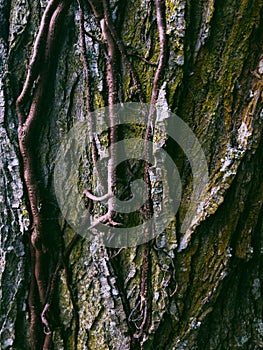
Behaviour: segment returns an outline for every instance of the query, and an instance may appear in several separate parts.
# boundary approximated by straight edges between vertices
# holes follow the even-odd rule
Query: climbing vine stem
[[[51,0],[48,4],[43,14],[38,33],[34,44],[32,57],[28,69],[26,79],[21,92],[16,101],[16,109],[19,123],[18,132],[18,137],[20,150],[23,162],[23,174],[25,185],[27,189],[32,219],[32,230],[30,238],[31,262],[31,277],[29,297],[30,319],[30,331],[31,349],[36,350],[42,349],[47,350],[52,348],[52,331],[48,324],[46,316],[49,306],[46,302],[46,295],[49,276],[48,275],[51,265],[51,254],[49,250],[49,244],[48,240],[49,234],[45,216],[43,212],[43,207],[48,205],[44,199],[41,177],[39,170],[38,157],[38,142],[41,126],[45,121],[48,114],[47,105],[46,101],[52,99],[50,89],[54,75],[58,53],[58,41],[60,37],[62,24],[71,2],[70,0]]]

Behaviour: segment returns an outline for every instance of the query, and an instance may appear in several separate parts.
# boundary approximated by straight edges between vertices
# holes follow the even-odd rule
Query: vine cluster
[[[46,224],[45,215],[41,208],[45,200],[39,179],[39,175],[37,155],[37,140],[41,129],[41,125],[47,114],[46,109],[47,92],[54,69],[54,60],[58,57],[57,44],[60,37],[64,19],[71,4],[71,0],[50,0],[43,14],[38,33],[34,44],[32,57],[28,69],[26,79],[21,92],[16,102],[16,109],[19,123],[18,134],[20,150],[23,162],[23,176],[28,195],[32,220],[32,231],[30,237],[31,261],[31,276],[29,302],[30,314],[30,326],[31,348],[36,350],[53,348],[52,305],[58,276],[61,269],[67,274],[67,260],[79,236],[76,234],[68,247],[62,249],[55,265],[50,267],[47,238],[49,229]],[[83,191],[90,203],[108,199],[108,208],[107,213],[100,217],[99,221],[112,226],[122,225],[116,219],[114,211],[114,200],[117,187],[117,182],[115,165],[116,161],[116,152],[114,146],[117,140],[117,133],[114,120],[113,106],[121,100],[119,92],[122,88],[119,77],[118,66],[123,63],[129,71],[140,101],[144,103],[146,99],[139,77],[129,53],[117,30],[113,20],[109,0],[88,0],[86,4],[82,0],[78,0],[80,17],[79,28],[83,64],[86,81],[86,101],[87,115],[92,129],[92,99],[90,71],[85,35],[93,35],[86,32],[84,14],[87,8],[91,11],[100,27],[105,50],[106,64],[106,80],[110,122],[109,135],[109,144],[111,155],[109,166],[108,186],[103,197],[97,197],[87,190]],[[141,341],[149,329],[151,321],[151,243],[146,243],[143,248],[143,261],[141,273],[140,296],[134,309],[130,311],[127,320],[130,324],[131,336],[137,341]],[[168,50],[166,31],[165,8],[165,0],[154,0],[160,48],[158,63],[145,62],[156,68],[152,88],[150,103],[153,107],[156,104],[165,69]],[[149,162],[145,162],[144,179],[148,187],[147,201],[141,211],[142,217],[147,220],[153,215],[153,210],[149,172]],[[152,108],[149,113],[145,134],[145,150],[146,155],[152,150],[147,149],[147,142],[153,138],[154,113]],[[73,302],[75,325],[75,349],[77,349],[77,340],[79,324],[77,307],[73,297],[73,293],[68,282],[68,286]],[[92,142],[92,156],[95,167],[98,157],[95,140]],[[54,272],[46,273],[51,269]]]

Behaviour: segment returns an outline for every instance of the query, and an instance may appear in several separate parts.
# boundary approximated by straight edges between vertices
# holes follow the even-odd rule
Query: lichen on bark
[[[156,141],[162,143],[178,166],[183,186],[181,205],[175,218],[152,244],[149,255],[149,276],[151,315],[147,330],[137,342],[143,308],[139,302],[141,295],[142,266],[145,262],[143,247],[116,250],[104,248],[97,237],[93,242],[77,239],[70,254],[62,265],[56,281],[55,297],[56,307],[53,340],[55,349],[200,349],[258,349],[262,347],[262,210],[262,74],[262,0],[218,1],[172,1],[166,0],[167,33],[169,41],[169,57],[157,105],[176,113],[188,123],[199,139],[206,154],[209,168],[209,183],[201,198],[187,237],[180,232],[180,226],[188,209],[191,192],[191,169],[182,151],[164,133],[172,124],[163,119],[161,132],[154,135]],[[27,196],[22,180],[22,170],[16,135],[17,125],[14,103],[21,90],[42,14],[49,1],[0,1],[0,6],[9,21],[1,17],[1,33],[0,134],[2,149],[0,186],[1,266],[1,348],[6,349],[29,349],[28,285],[30,272],[28,235],[30,216]],[[80,33],[80,10],[74,2],[68,14],[55,80],[55,95],[49,115],[49,121],[41,129],[37,151],[43,187],[50,194],[53,190],[52,175],[56,153],[60,143],[75,121],[87,118],[86,81],[83,69]],[[110,1],[113,22],[141,82],[146,101],[150,101],[153,81],[158,62],[160,48],[154,1]],[[107,103],[106,65],[108,57],[99,23],[87,2],[83,2],[85,38],[91,78],[92,108],[104,107]],[[120,64],[118,78],[122,87],[121,102],[140,99],[128,65]],[[61,252],[61,245],[67,248],[75,234],[60,215],[61,241],[55,239],[55,261]],[[80,181],[92,188],[97,185],[91,173],[92,165],[87,162]],[[102,153],[108,146],[108,136],[105,132],[95,140]],[[145,130],[135,126],[126,130],[127,136],[143,134]],[[48,206],[53,208],[54,196],[50,196]],[[53,273],[56,265],[53,261],[49,272]],[[157,177],[153,169],[152,180]]]

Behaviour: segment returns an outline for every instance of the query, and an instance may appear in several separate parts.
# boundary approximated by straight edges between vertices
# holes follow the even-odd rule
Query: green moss
[[[103,97],[101,93],[100,92],[96,92],[94,98],[94,102],[95,110],[102,108],[106,107],[105,106],[105,102]]]

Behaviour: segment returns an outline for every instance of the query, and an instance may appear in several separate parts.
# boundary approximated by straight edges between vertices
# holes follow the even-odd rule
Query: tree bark
[[[1,213],[0,259],[1,296],[0,339],[1,349],[66,349],[146,349],[170,350],[177,349],[261,349],[263,345],[262,293],[263,273],[263,179],[263,92],[263,0],[213,0],[145,1],[141,0],[58,2],[67,5],[54,48],[52,19],[37,60],[33,61],[41,21],[50,2],[45,0],[0,0],[0,121],[1,155],[0,197]],[[53,176],[56,156],[62,140],[77,120],[89,119],[92,111],[112,103],[129,101],[154,103],[175,113],[187,123],[201,143],[208,164],[209,178],[207,187],[198,200],[193,218],[183,234],[181,228],[190,205],[192,186],[191,166],[182,149],[170,138],[165,138],[163,148],[178,166],[183,190],[178,212],[166,230],[149,243],[132,248],[113,249],[103,246],[96,235],[91,242],[77,235],[60,213],[54,190]],[[31,112],[34,102],[37,125],[32,129],[25,153],[31,157],[30,167],[34,176],[28,179],[25,175],[27,166],[19,129]],[[84,184],[95,185],[92,165],[98,155],[98,141],[94,141],[88,165],[80,176]],[[30,70],[36,72],[22,106],[25,119],[21,121],[16,105]],[[87,211],[100,209],[87,191]],[[34,242],[36,226],[41,233],[41,244],[37,248]],[[165,126],[168,131],[176,127],[171,117]],[[109,131],[108,143],[113,142],[114,129]],[[129,137],[130,130],[124,129],[124,135]],[[129,178],[125,168],[124,180]],[[99,135],[102,145],[105,136]]]

